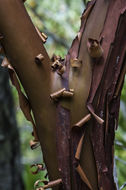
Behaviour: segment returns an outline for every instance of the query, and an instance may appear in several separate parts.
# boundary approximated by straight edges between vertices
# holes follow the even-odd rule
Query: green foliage
[[[65,56],[71,44],[71,43],[79,29],[80,21],[80,17],[84,7],[83,2],[80,0],[76,1],[76,0],[69,1],[71,0],[63,0],[62,2],[57,0],[42,0],[44,1],[38,0],[27,0],[25,4],[29,14],[35,26],[37,26],[42,33],[43,31],[48,35],[48,39],[46,44],[45,45],[47,50],[50,55],[50,56],[54,53],[63,57]],[[33,175],[30,170],[30,165],[37,163],[43,163],[41,149],[39,148],[38,150],[38,148],[33,151],[31,150],[29,145],[29,141],[33,138],[31,134],[32,132],[32,126],[30,122],[26,121],[25,117],[24,116],[19,107],[17,91],[14,87],[12,89],[14,96],[16,107],[17,118],[20,132],[22,156],[22,162],[24,170],[23,171],[23,176],[26,190],[33,190],[34,188],[34,184],[36,180],[40,179],[44,180],[45,178],[44,177],[47,171],[43,171],[36,175]]]
[[[121,95],[120,112],[119,121],[119,125],[118,129],[116,133],[115,150],[116,161],[117,169],[117,173],[119,184],[120,187],[126,180],[126,174],[125,170],[126,164],[126,78],[125,76],[125,80],[123,88]]]
[[[54,1],[48,0],[42,0],[44,1],[39,0],[35,1],[36,0],[27,0],[26,5],[28,11],[34,23],[41,31],[45,31],[45,33],[49,34],[48,39],[46,45],[49,54],[51,55],[56,52],[57,53],[62,55],[63,57],[67,52],[68,48],[70,47],[71,43],[75,36],[77,31],[79,30],[80,20],[80,16],[82,13],[84,7],[82,1],[83,0],[77,0],[79,1],[74,0],[70,1],[63,0],[62,2],[58,0],[52,0]],[[66,44],[67,48],[59,42],[64,41],[64,44]],[[59,39],[57,42],[53,36],[55,36]]]
[[[79,29],[80,21],[80,17],[84,8],[84,3],[86,4],[88,0],[61,0],[63,1],[55,0],[27,0],[25,4],[28,11],[35,25],[42,31],[48,34],[48,39],[46,44],[46,48],[50,56],[54,53],[63,57],[66,55],[67,51],[71,44],[71,43]],[[26,121],[24,117],[19,108],[17,94],[15,89],[13,88],[14,97],[16,101],[16,105],[17,117],[20,129],[21,135],[22,152],[23,156],[22,161],[24,168],[24,179],[25,185],[27,190],[33,189],[33,185],[36,180],[44,178],[45,173],[41,172],[41,175],[32,175],[30,171],[30,165],[34,163],[41,163],[42,157],[40,149],[33,151],[32,152],[29,146],[29,142],[32,138],[31,131],[32,133],[32,127],[30,123]],[[125,126],[126,120],[126,79],[125,82],[121,97],[121,108],[119,122],[119,127],[116,133],[115,153],[116,157],[117,171],[119,183],[120,187],[126,180],[126,174],[125,170],[126,160],[126,124]]]
[[[25,188],[28,190],[32,190],[34,186],[34,181],[38,180],[38,176],[34,175],[30,172],[28,171],[30,171],[30,167],[28,163],[27,166],[25,163],[24,167],[23,180],[24,178]]]
[[[46,179],[43,177],[47,174],[45,172],[41,172],[38,174],[33,175],[30,171],[31,169],[29,165],[30,164],[25,164],[24,167],[23,180],[24,178],[25,188],[27,190],[34,190],[34,183],[39,179]]]

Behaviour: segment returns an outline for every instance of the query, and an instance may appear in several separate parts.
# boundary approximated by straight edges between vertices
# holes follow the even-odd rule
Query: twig
[[[120,147],[125,150],[126,150],[126,146],[125,146],[120,142],[116,140],[115,142],[115,146],[116,145]]]
[[[115,159],[119,161],[125,165],[126,165],[126,161],[123,160],[116,156],[115,155]]]
[[[125,186],[126,188],[126,181],[120,188],[119,190],[122,190]]]

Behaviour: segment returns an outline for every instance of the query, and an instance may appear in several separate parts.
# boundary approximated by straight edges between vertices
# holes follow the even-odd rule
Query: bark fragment
[[[113,0],[109,1],[101,0],[97,0],[89,3],[81,18],[81,27],[64,61],[60,58],[54,55],[52,66],[53,71],[51,71],[51,62],[41,42],[40,33],[36,31],[23,9],[17,12],[15,8],[20,8],[20,4],[17,2],[16,7],[11,10],[11,17],[7,18],[4,24],[0,18],[0,24],[1,32],[6,38],[2,40],[2,44],[7,54],[11,59],[13,65],[25,89],[32,109],[34,114],[37,125],[37,130],[49,172],[50,179],[62,178],[62,185],[61,189],[68,190],[87,190],[91,189],[96,190],[100,189],[105,190],[112,190],[116,189],[113,177],[113,149],[115,129],[115,123],[118,119],[120,96],[124,76],[126,67],[125,65],[126,43],[126,27],[126,0]],[[6,28],[11,32],[8,20],[14,18],[13,11],[18,16],[21,23],[21,16],[25,14],[25,21],[22,25],[30,36],[25,36],[24,39],[30,51],[24,50],[24,42],[18,43],[17,39],[22,37],[19,31],[23,28],[16,23],[17,29],[20,28],[17,33],[17,37],[7,31]],[[38,66],[34,64],[34,59],[37,54],[42,54],[44,58],[42,65]],[[4,17],[4,4],[2,0],[0,16]],[[34,34],[34,42],[29,47],[29,40],[32,36]],[[19,47],[19,50],[14,47],[10,40],[10,36],[13,40],[15,45]],[[93,44],[95,52],[92,53],[92,44]],[[54,102],[50,100],[50,93],[52,98]],[[85,139],[82,144],[83,134]],[[8,7],[10,2],[6,0]],[[22,58],[20,51],[24,53]],[[14,49],[10,50],[11,45]],[[51,157],[53,161],[49,162]],[[32,68],[30,72],[28,68]],[[28,56],[30,52],[31,57]],[[32,79],[36,76],[35,80]],[[80,126],[78,127],[72,127],[73,126]],[[87,48],[87,42],[89,42]]]

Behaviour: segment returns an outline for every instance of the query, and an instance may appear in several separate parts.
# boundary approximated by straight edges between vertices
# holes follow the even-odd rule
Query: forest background
[[[79,29],[80,23],[80,17],[84,9],[86,2],[85,0],[61,0],[63,1],[55,0],[27,0],[25,3],[26,8],[35,26],[37,26],[41,32],[43,32],[49,37],[45,45],[45,46],[49,53],[50,57],[54,54],[64,57],[69,49],[74,38]],[[36,149],[33,151],[30,149],[29,142],[31,138],[32,127],[30,123],[26,121],[19,107],[18,96],[15,88],[11,86],[11,88],[15,105],[16,115],[18,126],[20,136],[21,146],[21,161],[23,176],[24,185],[26,190],[33,189],[34,183],[38,178],[43,178],[46,172],[41,172],[36,175],[32,175],[30,165],[41,162],[42,153],[40,148]],[[118,129],[116,132],[115,143],[115,159],[117,175],[119,186],[123,185],[126,181],[126,174],[125,170],[126,164],[126,76],[123,89],[121,97],[120,110],[119,124]]]

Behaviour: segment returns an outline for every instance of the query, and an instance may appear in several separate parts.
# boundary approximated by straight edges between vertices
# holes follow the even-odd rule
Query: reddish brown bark
[[[51,71],[50,60],[41,42],[40,36],[36,31],[29,18],[25,10],[21,1],[7,0],[0,0],[1,5],[0,10],[0,31],[4,38],[1,41],[5,51],[21,82],[25,90],[31,106],[35,119],[37,132],[44,155],[44,159],[48,169],[50,180],[54,180],[58,178],[62,178],[62,184],[59,189],[70,190],[87,190],[91,189],[96,190],[112,190],[116,189],[113,177],[113,160],[114,140],[115,130],[117,127],[120,98],[120,94],[126,69],[125,55],[126,51],[126,27],[126,0],[94,0],[89,3],[81,18],[81,28],[70,49],[64,61],[62,59],[54,57],[53,71]],[[35,57],[41,53],[44,58],[39,62],[35,63]],[[6,15],[6,8],[8,8],[8,15]],[[62,73],[62,76],[58,75]]]

